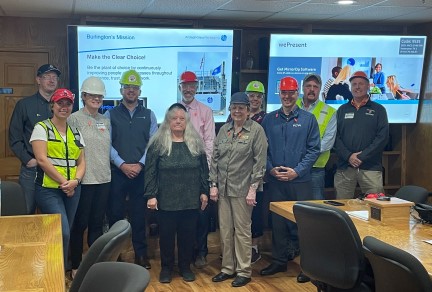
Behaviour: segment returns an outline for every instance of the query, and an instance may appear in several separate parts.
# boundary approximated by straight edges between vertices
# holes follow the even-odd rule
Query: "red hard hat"
[[[186,71],[182,73],[180,77],[180,83],[191,82],[197,82],[198,80],[196,74],[190,71]]]
[[[279,89],[282,90],[298,90],[298,83],[296,79],[288,76],[281,79]]]
[[[362,71],[357,71],[352,74],[352,75],[349,79],[350,83],[352,79],[357,78],[362,78],[369,82],[369,80],[366,73]]]

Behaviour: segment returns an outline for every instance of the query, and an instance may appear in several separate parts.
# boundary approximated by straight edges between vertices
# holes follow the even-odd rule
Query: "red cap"
[[[365,72],[361,71],[357,71],[352,74],[352,75],[349,79],[350,83],[352,79],[357,78],[362,78],[369,82],[369,80]]]
[[[51,98],[51,102],[56,102],[62,99],[67,99],[71,101],[73,104],[75,95],[70,91],[68,89],[62,88],[61,89],[57,89],[54,93]]]
[[[279,89],[282,90],[298,90],[298,83],[296,79],[292,77],[288,76],[281,79]]]
[[[196,74],[190,71],[186,71],[182,73],[180,77],[180,83],[191,82],[197,82],[198,80]]]

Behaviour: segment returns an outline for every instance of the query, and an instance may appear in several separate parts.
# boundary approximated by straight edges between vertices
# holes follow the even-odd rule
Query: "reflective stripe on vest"
[[[315,117],[317,121],[319,126],[320,138],[322,140],[326,129],[331,118],[336,111],[335,109],[321,101],[319,101],[311,112]],[[319,168],[324,168],[329,159],[330,155],[330,150],[322,152],[313,166]],[[297,101],[297,105],[301,108],[303,108],[302,101],[300,98]]]
[[[48,159],[60,174],[68,180],[75,178],[77,166],[77,161],[80,155],[81,150],[79,146],[81,137],[77,129],[73,130],[71,127],[67,126],[66,143],[63,139],[60,134],[50,120],[45,120],[38,123],[47,131],[47,155]],[[58,188],[59,184],[58,182],[52,179],[44,173],[41,183],[43,187],[52,188]]]

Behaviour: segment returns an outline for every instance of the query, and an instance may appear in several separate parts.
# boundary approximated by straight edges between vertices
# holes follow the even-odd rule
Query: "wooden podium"
[[[369,213],[369,220],[374,221],[385,223],[409,223],[410,217],[410,212],[411,208],[415,203],[394,197],[391,197],[390,201],[382,201],[375,199],[365,199],[364,201],[368,203]]]

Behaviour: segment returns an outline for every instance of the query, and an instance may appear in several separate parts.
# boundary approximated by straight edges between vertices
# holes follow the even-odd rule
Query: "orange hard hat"
[[[349,79],[350,83],[352,79],[357,78],[362,78],[369,82],[369,80],[366,73],[363,71],[357,71],[352,74],[352,75]]]
[[[280,84],[279,89],[282,90],[298,90],[298,83],[296,79],[292,77],[288,76],[286,77],[285,77],[280,80]]]
[[[180,83],[191,82],[197,82],[198,80],[196,74],[190,71],[186,71],[182,73],[180,77]]]

